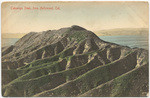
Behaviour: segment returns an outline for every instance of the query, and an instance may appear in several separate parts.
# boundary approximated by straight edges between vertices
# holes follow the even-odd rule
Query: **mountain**
[[[147,37],[149,32],[149,29],[147,28],[116,28],[116,29],[102,30],[97,31],[93,32],[95,33],[99,36],[113,36],[126,35],[136,35],[143,36]]]
[[[58,30],[51,30],[40,32],[31,32],[27,34],[21,38],[13,45],[6,47],[2,47],[2,95],[9,97],[29,97],[27,96],[41,97],[72,96],[72,97],[89,96],[93,97],[100,96],[104,97],[115,96],[131,96],[129,97],[138,96],[147,96],[149,87],[148,82],[148,50],[137,48],[132,49],[126,46],[122,46],[112,43],[103,41],[97,36],[94,33],[79,26],[75,25],[67,28],[62,28]]]

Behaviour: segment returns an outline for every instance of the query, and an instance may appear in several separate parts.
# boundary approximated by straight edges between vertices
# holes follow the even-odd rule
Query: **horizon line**
[[[146,27],[141,27],[141,28],[112,28],[112,29],[100,29],[100,30],[90,30],[85,28],[86,30],[93,31],[93,32],[96,32],[97,31],[115,30],[116,29],[117,30],[117,29],[148,29],[149,30],[149,28],[146,28]],[[38,33],[38,32],[44,32],[44,31],[48,31],[48,30],[58,30],[61,29],[60,27],[59,29],[48,29],[48,30],[44,30],[44,31],[30,31],[30,32],[28,32],[29,34],[30,32],[37,32]],[[27,33],[3,33],[1,32],[1,34],[27,34]],[[67,28],[67,27],[64,27],[64,28]],[[81,27],[81,26],[80,26]],[[83,27],[84,28],[84,27]]]

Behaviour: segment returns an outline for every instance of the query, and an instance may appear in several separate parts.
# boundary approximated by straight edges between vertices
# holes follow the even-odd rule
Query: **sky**
[[[83,2],[80,1],[76,2],[6,2],[2,3],[2,17],[1,21],[2,27],[2,33],[20,33],[39,32],[48,30],[59,29],[65,27],[69,27],[73,25],[78,25],[83,27],[89,30],[94,31],[102,30],[106,29],[125,28],[148,28],[149,26],[149,11],[148,2],[133,2],[129,1],[123,2],[119,1],[115,2],[106,2],[102,1],[92,2]],[[50,9],[40,9],[45,7]],[[33,9],[33,7],[38,8],[38,9]],[[26,9],[26,8],[30,8],[31,9]]]

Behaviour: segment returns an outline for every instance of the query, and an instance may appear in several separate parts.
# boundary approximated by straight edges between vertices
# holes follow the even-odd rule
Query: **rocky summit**
[[[125,46],[121,46],[114,43],[106,42],[102,40],[92,32],[83,28],[75,25],[67,28],[62,28],[58,30],[51,30],[40,32],[31,32],[27,34],[21,38],[13,45],[5,47],[2,47],[2,95],[9,97],[27,97],[31,96],[38,97],[94,97],[134,97],[147,96],[148,94],[149,83],[148,78],[148,50],[143,49],[139,48],[132,48]]]

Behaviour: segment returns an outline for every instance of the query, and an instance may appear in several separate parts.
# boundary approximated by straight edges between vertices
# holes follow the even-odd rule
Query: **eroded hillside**
[[[50,30],[42,32],[31,32],[24,36],[14,44],[14,45],[2,48],[2,92],[3,96],[38,96],[42,97],[51,96],[92,96],[90,97],[100,96],[104,97],[105,96],[146,96],[148,92],[148,50],[141,49],[137,48],[132,49],[126,46],[121,46],[116,44],[103,41],[92,32],[78,26],[71,26],[73,27],[64,28],[57,30]]]

